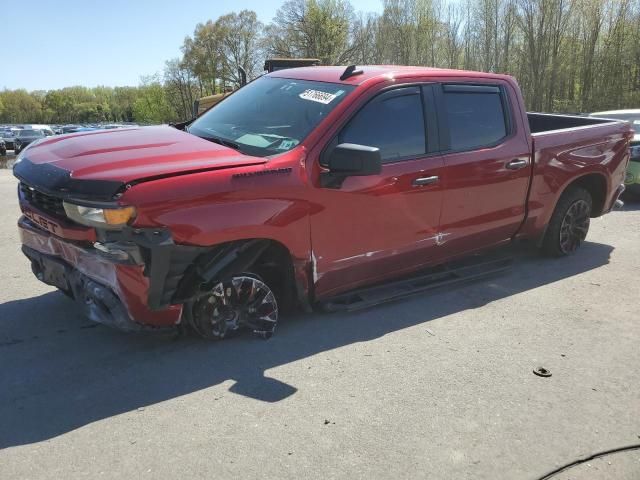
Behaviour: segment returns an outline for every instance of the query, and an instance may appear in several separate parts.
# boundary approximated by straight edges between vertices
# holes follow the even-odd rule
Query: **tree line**
[[[196,25],[194,33],[183,41],[181,57],[167,61],[163,72],[143,79],[138,87],[73,87],[45,92],[0,91],[0,122],[49,122],[137,121],[145,124],[190,119],[194,99],[219,92],[239,86],[238,67],[242,67],[251,79],[261,74],[264,59],[271,56],[318,58],[324,65],[347,64],[400,64],[487,71],[512,74],[519,80],[529,110],[564,112],[586,112],[606,109],[640,107],[640,0],[382,0],[382,13],[356,12],[348,0],[286,0],[270,23],[262,24],[254,11],[244,10]]]
[[[160,123],[178,118],[177,112],[170,107],[165,87],[157,75],[143,78],[140,85],[136,87],[106,87],[102,86],[91,88],[76,86],[56,90],[28,92],[22,89],[0,91],[0,123],[10,123],[14,124],[29,123],[61,124],[76,123],[122,122]]]

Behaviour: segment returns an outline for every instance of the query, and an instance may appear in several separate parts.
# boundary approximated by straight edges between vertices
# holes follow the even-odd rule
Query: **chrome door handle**
[[[506,168],[512,170],[517,170],[526,167],[528,164],[528,159],[523,159],[519,158],[511,161],[506,164]]]
[[[412,186],[424,186],[434,184],[438,182],[440,177],[436,176],[430,176],[428,177],[421,177],[413,180],[412,184],[414,185]]]

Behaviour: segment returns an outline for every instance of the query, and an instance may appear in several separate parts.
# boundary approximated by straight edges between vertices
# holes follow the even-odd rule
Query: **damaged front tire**
[[[217,282],[203,292],[186,307],[188,323],[197,334],[204,338],[214,340],[221,340],[234,332],[244,328],[250,329],[253,333],[261,338],[270,338],[275,330],[278,318],[278,307],[276,298],[270,287],[259,276],[249,273],[244,273],[233,276],[226,280]]]

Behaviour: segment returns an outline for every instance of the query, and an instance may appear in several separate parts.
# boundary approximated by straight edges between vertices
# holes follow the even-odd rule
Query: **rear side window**
[[[424,155],[426,151],[426,143],[425,126],[421,95],[419,87],[407,87],[393,90],[379,95],[361,109],[342,131],[339,137],[339,143],[351,143],[376,147],[380,149],[383,163],[389,163],[402,159]]]
[[[443,89],[446,115],[450,137],[450,150],[467,150],[495,144],[507,135],[508,131],[507,117],[504,107],[502,92],[500,87],[463,85],[445,85]]]

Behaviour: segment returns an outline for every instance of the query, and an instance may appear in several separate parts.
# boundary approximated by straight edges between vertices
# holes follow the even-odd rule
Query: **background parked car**
[[[83,132],[100,130],[99,128],[93,127],[85,127],[79,126],[77,127],[69,128],[64,132],[67,133],[72,133]]]
[[[0,140],[4,141],[5,147],[5,148],[9,150],[13,150],[14,148],[14,142],[15,134],[12,130],[7,128],[8,129],[0,129]]]
[[[594,117],[609,118],[619,120],[628,120],[635,132],[634,137],[630,143],[630,161],[626,173],[625,180],[625,184],[627,191],[627,196],[631,195],[637,198],[640,197],[640,109],[629,109],[625,110],[606,111],[592,113],[588,116]]]
[[[44,136],[50,136],[55,134],[54,132],[49,125],[35,124],[32,124],[28,125],[24,125],[23,129],[40,130],[46,135]]]
[[[77,129],[83,127],[80,125],[65,125],[60,128],[60,133],[62,134],[71,133],[75,131]]]
[[[16,155],[27,146],[31,143],[47,136],[43,130],[37,129],[24,129],[19,131],[15,138],[15,146],[14,151]]]

